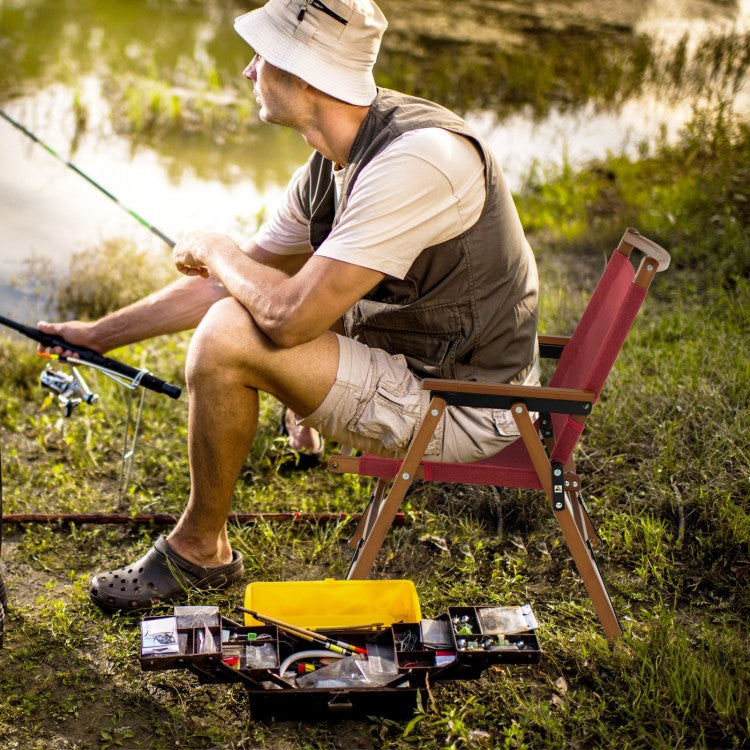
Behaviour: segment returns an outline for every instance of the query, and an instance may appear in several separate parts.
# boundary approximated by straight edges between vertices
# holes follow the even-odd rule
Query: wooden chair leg
[[[570,495],[573,508],[584,538],[588,542],[597,547],[601,545],[601,539],[589,515],[588,510],[581,494],[580,480],[577,474],[574,460],[571,456],[565,465],[565,470],[566,490]]]
[[[611,639],[622,635],[622,630],[592,551],[591,547],[585,540],[575,520],[571,505],[571,499],[567,492],[564,510],[554,512],[568,547],[606,635]]]
[[[363,534],[357,543],[352,561],[347,574],[347,579],[366,579],[369,575],[375,559],[382,546],[389,529],[410,485],[411,481],[398,482],[394,480],[392,487],[381,506],[370,527],[369,532]]]
[[[622,635],[622,630],[594,557],[592,549],[587,539],[589,534],[598,539],[596,531],[580,498],[576,487],[568,486],[565,491],[565,503],[563,509],[558,511],[553,509],[568,547],[607,637],[613,638]],[[553,503],[551,464],[524,404],[517,403],[512,405],[511,412],[548,498]],[[576,470],[572,462],[565,467],[566,471]]]
[[[532,422],[527,408],[524,403],[518,402],[511,405],[511,414],[531,459],[534,467],[546,494],[552,498],[552,484],[550,460],[546,453],[537,431]]]
[[[387,491],[389,482],[383,478],[379,478],[376,483],[364,512],[360,518],[354,532],[348,541],[349,547],[356,548],[360,540],[367,535],[375,518],[376,518]]]
[[[367,579],[372,566],[407,492],[413,481],[421,460],[446,407],[445,399],[433,396],[426,414],[411,443],[397,475],[384,501],[380,503],[375,516],[367,524],[366,532],[359,540],[346,579]]]

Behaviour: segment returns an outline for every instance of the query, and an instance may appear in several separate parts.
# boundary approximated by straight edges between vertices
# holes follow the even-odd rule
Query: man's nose
[[[257,67],[258,55],[255,55],[247,66],[243,72],[243,76],[253,81],[257,81]]]

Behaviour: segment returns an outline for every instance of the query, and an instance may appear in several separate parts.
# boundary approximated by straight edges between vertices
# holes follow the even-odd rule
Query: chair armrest
[[[541,358],[550,359],[559,359],[566,344],[570,341],[570,337],[568,336],[538,335],[539,350]]]
[[[654,259],[657,263],[656,273],[662,272],[668,269],[671,261],[671,256],[665,249],[653,241],[640,234],[636,229],[630,227],[625,232],[617,249],[624,254],[629,256],[631,249],[635,247],[645,255]]]
[[[553,388],[541,386],[529,386],[505,384],[492,384],[470,381],[426,379],[422,383],[422,388],[430,391],[432,396],[443,398],[448,405],[488,408],[510,409],[513,404],[523,402],[529,411],[578,415],[589,415],[597,395],[592,391],[564,388]]]

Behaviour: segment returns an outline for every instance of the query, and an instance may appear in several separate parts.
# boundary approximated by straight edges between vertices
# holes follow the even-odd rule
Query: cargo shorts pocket
[[[399,367],[382,369],[382,362],[378,379],[374,386],[366,389],[358,408],[348,427],[354,433],[378,442],[382,447],[382,455],[403,457],[418,427],[429,400],[429,394],[421,389],[420,383],[406,367],[404,361],[403,370]],[[442,446],[443,425],[441,421],[427,449],[427,453],[438,453]]]
[[[352,431],[365,437],[379,441],[388,454],[400,454],[406,449],[413,435],[420,416],[420,404],[416,394],[394,392],[391,388],[378,384],[370,398],[360,404],[360,408],[349,426]]]

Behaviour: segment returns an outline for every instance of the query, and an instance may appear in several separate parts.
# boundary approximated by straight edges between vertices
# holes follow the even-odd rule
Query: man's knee
[[[245,369],[256,358],[257,350],[263,347],[263,336],[245,308],[233,298],[229,297],[216,302],[208,311],[196,329],[191,339],[188,351],[186,366],[186,376],[188,383],[207,374],[214,378],[217,373],[227,373],[238,368]]]

